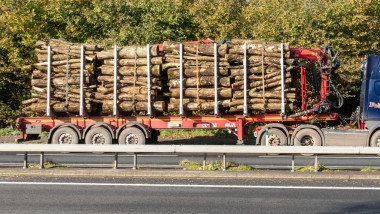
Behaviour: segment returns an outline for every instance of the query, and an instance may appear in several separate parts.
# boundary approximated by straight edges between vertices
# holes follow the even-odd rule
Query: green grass
[[[220,129],[212,130],[201,129],[187,130],[176,129],[172,130],[173,129],[169,130],[160,130],[160,138],[168,138],[172,139],[177,138],[183,138],[202,137],[236,137],[232,134],[228,133],[228,132],[229,131]]]
[[[226,162],[226,170],[233,171],[247,171],[254,170],[254,168],[250,166],[237,164],[233,162]],[[179,165],[189,170],[203,170],[203,168],[202,163],[196,162],[192,162],[186,159],[185,159],[181,161],[180,160]],[[211,162],[206,162],[205,169],[207,171],[219,171],[223,170],[223,163],[220,161],[209,161]]]
[[[44,131],[38,136],[41,137],[48,137],[49,136],[49,132],[48,131]]]
[[[295,169],[296,171],[305,172],[314,172],[315,168],[314,166],[306,165],[307,166],[298,167]],[[336,171],[331,169],[324,167],[326,166],[320,165],[318,165],[317,170],[318,172],[327,171]]]
[[[372,168],[368,167],[366,168],[362,168],[361,171],[364,172],[375,172],[379,170]]]
[[[45,169],[46,168],[65,168],[67,167],[63,165],[58,163],[55,163],[51,161],[47,161],[43,163]],[[40,166],[41,165],[36,163],[34,164],[28,164],[28,168],[39,168]]]
[[[14,128],[10,126],[10,127],[0,129],[0,136],[11,136],[20,135],[23,133],[19,131],[14,129]]]

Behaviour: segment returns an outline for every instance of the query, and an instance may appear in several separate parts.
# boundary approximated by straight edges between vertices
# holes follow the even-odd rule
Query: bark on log
[[[147,47],[145,46],[125,46],[123,47],[119,47],[118,56],[119,59],[126,58],[124,59],[128,59],[143,58],[147,58]],[[97,53],[97,59],[101,60],[108,59],[113,59],[114,57],[114,51],[112,48],[111,50],[103,51]],[[153,45],[151,46],[150,47],[150,52],[151,56],[158,56],[158,47],[157,45]]]
[[[183,79],[183,87],[187,88],[190,87],[196,87],[198,82],[198,86],[201,87],[210,86],[214,86],[214,76],[200,76],[198,79],[198,81],[196,77],[186,78]],[[219,77],[218,80],[218,86],[229,87],[230,87],[231,83],[230,82],[230,77]],[[172,88],[176,88],[180,87],[180,80],[178,79],[174,79],[176,80],[170,80],[168,84],[168,86]]]
[[[162,65],[162,69],[164,70],[170,68],[178,68],[180,67],[180,63],[172,62],[168,62],[170,63],[165,63]],[[198,64],[199,67],[210,67],[214,66],[214,63],[212,62],[206,62],[200,61]],[[190,61],[188,62],[184,62],[184,66],[196,66],[196,63],[194,61]],[[230,65],[228,62],[218,62],[218,67],[226,67]]]
[[[136,102],[124,101],[118,103],[118,107],[121,112],[132,112],[136,111],[138,112],[143,111],[147,111],[148,106],[147,102]],[[166,111],[166,103],[163,101],[156,101],[152,103],[152,109],[153,111],[162,112]],[[113,100],[105,100],[103,103],[102,108],[102,112],[106,114],[112,113],[113,109]]]
[[[261,103],[262,104],[248,104],[248,110],[259,111],[267,112],[280,111],[281,109],[281,103],[269,103],[265,104]],[[238,106],[230,107],[230,112],[242,112],[244,108],[243,104]],[[287,103],[286,105],[285,103],[285,108],[288,110],[293,110],[297,107],[292,103]]]
[[[198,55],[214,56],[214,45],[213,43],[209,44],[199,44],[187,43],[183,43],[184,48],[184,52],[187,52],[193,54],[197,54],[197,49],[198,51]],[[171,52],[176,54],[179,55],[179,48],[180,42],[166,41],[163,44],[163,48],[164,52]],[[218,45],[218,55],[220,56],[224,56],[227,52],[227,44],[221,44],[223,45]]]
[[[281,98],[282,95],[281,94],[279,91],[269,90],[268,91],[266,90],[264,95],[266,99],[267,98]],[[249,90],[248,96],[254,98],[261,98],[263,97],[263,93],[252,90],[250,92]],[[240,99],[244,97],[244,95],[243,91],[235,91],[233,95],[233,98],[236,99]],[[296,93],[292,92],[294,91],[288,92],[288,90],[285,90],[285,98],[296,98]]]
[[[281,99],[267,98],[249,98],[248,100],[247,98],[247,103],[253,104],[260,103],[281,103]],[[230,107],[241,105],[244,105],[244,99],[240,99],[238,100],[232,100],[230,103]],[[288,98],[286,100],[285,98],[285,103],[292,103],[296,101],[296,99]]]
[[[235,44],[237,44],[242,45],[246,43],[248,47],[246,48],[254,49],[258,49],[263,48],[268,52],[281,52],[281,43],[270,42],[266,42],[255,40],[237,39],[232,39],[231,42],[233,43],[231,46]],[[289,43],[282,43],[284,44],[283,47],[286,52],[290,50],[290,47]]]
[[[196,77],[198,72],[199,77],[200,76],[213,76],[214,74],[214,67],[198,67],[198,71],[197,71],[196,66],[188,66],[184,68],[184,77]],[[179,68],[169,68],[167,71],[168,79],[175,79],[179,78],[180,74],[180,72]],[[228,74],[228,68],[224,67],[218,67],[218,75],[227,76]]]
[[[51,105],[51,109],[52,108],[54,112],[61,113],[69,112],[70,113],[78,113],[80,104],[78,103],[70,102],[68,103],[68,107],[66,110],[65,106],[65,102],[59,102]],[[46,103],[33,103],[31,106],[31,111],[34,112],[41,113],[45,113],[46,111]],[[86,104],[85,107],[87,111],[91,112],[91,107],[93,107],[89,104]]]
[[[133,65],[140,66],[147,65],[147,58],[137,58],[136,60],[134,59],[122,59],[118,60],[118,65],[127,66],[135,66]],[[163,57],[153,57],[150,59],[151,65],[159,65],[163,64]],[[104,64],[107,65],[114,65],[114,60],[112,59],[108,60],[104,60]]]
[[[184,107],[183,105],[185,111],[210,111],[214,110],[214,102],[209,102],[197,103],[192,102],[188,103],[184,103]],[[180,105],[176,103],[169,103],[168,106],[168,111],[170,112],[174,112],[179,111],[179,107]],[[229,101],[231,100],[225,100],[221,101],[218,101],[218,107],[221,108],[225,108],[229,107]]]
[[[214,88],[199,88],[199,92],[198,93],[196,88],[188,88],[183,90],[183,97],[186,98],[190,97],[193,98],[198,98],[198,94],[200,99],[210,99],[214,98]],[[232,92],[231,88],[219,88],[218,91],[218,97],[220,97],[222,99],[228,99],[232,97]],[[174,88],[169,90],[172,92],[172,97],[177,98],[181,97],[180,96],[180,89],[178,88]]]
[[[118,68],[118,74],[120,75],[133,76],[135,71],[136,71],[136,75],[143,76],[147,76],[147,67],[145,66],[139,66],[135,68],[136,67],[127,66],[123,66]],[[114,71],[114,67],[109,65],[104,65],[100,67],[101,71],[102,74],[111,75],[113,75]],[[161,76],[161,66],[159,65],[153,65],[151,68],[151,75],[154,76]]]
[[[256,63],[273,64],[281,65],[281,58],[271,57],[264,57],[264,60],[261,56],[251,55],[247,57],[248,62],[251,63]],[[226,56],[225,56],[228,62],[233,62],[242,63],[244,59],[244,57],[243,55],[233,54],[226,54]],[[284,58],[284,65],[292,65],[292,64],[294,61],[294,59],[286,58]],[[249,63],[248,66],[250,66]]]

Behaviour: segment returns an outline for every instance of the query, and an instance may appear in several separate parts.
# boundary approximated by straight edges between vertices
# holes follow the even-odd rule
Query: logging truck
[[[380,146],[380,56],[370,55],[362,62],[361,73],[361,82],[360,103],[358,109],[353,118],[357,123],[357,128],[341,129],[317,126],[315,122],[322,122],[337,121],[341,116],[333,111],[343,105],[343,99],[332,80],[332,75],[340,65],[340,61],[331,47],[326,46],[319,48],[312,49],[300,48],[290,48],[290,58],[308,60],[311,64],[311,72],[307,72],[305,67],[299,66],[300,78],[300,105],[298,110],[291,113],[285,112],[284,65],[282,56],[281,58],[281,112],[277,114],[253,114],[248,110],[247,81],[247,55],[244,54],[244,103],[242,113],[237,115],[224,115],[219,112],[217,86],[218,77],[217,66],[217,48],[215,48],[214,97],[214,110],[212,115],[198,116],[186,115],[183,109],[183,82],[179,82],[179,116],[156,116],[152,111],[152,103],[150,99],[150,63],[148,50],[147,83],[148,95],[146,116],[123,116],[118,113],[116,105],[116,77],[117,69],[115,65],[114,92],[114,107],[112,116],[89,116],[84,111],[82,98],[80,105],[79,116],[71,117],[56,117],[50,106],[50,66],[48,66],[46,117],[22,117],[17,119],[16,124],[19,130],[23,132],[23,140],[37,136],[45,131],[49,131],[48,142],[52,144],[137,144],[156,143],[160,130],[167,129],[225,129],[237,136],[237,144],[244,144],[248,138],[248,126],[257,123],[266,124],[255,129],[256,145],[279,146],[329,146],[333,145],[350,146]],[[307,80],[308,73],[312,73],[313,83],[313,103],[308,103]],[[331,89],[333,89],[338,99],[338,104],[331,102],[328,98]],[[179,77],[183,79],[183,66],[180,66]],[[182,65],[183,60],[181,43],[180,56],[180,64]],[[81,96],[83,96],[83,80],[80,81]],[[245,44],[242,48],[245,53],[247,52]],[[83,77],[83,68],[80,73]],[[117,56],[115,47],[115,58]]]

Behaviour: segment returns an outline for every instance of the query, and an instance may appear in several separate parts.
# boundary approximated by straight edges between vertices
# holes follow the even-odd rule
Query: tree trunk
[[[199,92],[197,94],[197,89],[195,88],[188,88],[183,90],[183,97],[189,98],[189,97],[193,98],[197,98],[199,96],[200,99],[210,99],[214,98],[214,88],[199,88]],[[218,97],[225,99],[228,99],[232,97],[232,92],[231,88],[219,88],[218,91]],[[172,92],[172,97],[179,98],[180,96],[180,89],[178,88],[174,88],[169,90]]]
[[[212,76],[200,76],[197,81],[197,79],[196,77],[186,78],[183,79],[183,86],[184,88],[191,87],[195,87],[197,86],[197,82],[199,87],[210,86],[214,86],[214,77]],[[231,85],[230,82],[230,78],[228,77],[219,77],[218,80],[218,86],[228,87]],[[178,79],[173,79],[175,80],[170,80],[168,84],[170,88],[176,88],[180,87],[180,80]]]

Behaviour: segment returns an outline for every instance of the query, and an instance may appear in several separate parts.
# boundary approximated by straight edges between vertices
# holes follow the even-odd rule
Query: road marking
[[[45,156],[66,156],[81,157],[85,156],[86,157],[113,157],[116,155],[106,155],[98,154],[100,155],[92,154],[79,154],[81,155],[75,154],[45,154]],[[142,157],[176,157],[179,155],[148,155],[140,154],[137,156]],[[120,154],[117,156],[122,157],[132,157],[135,155],[122,155]],[[28,156],[40,156],[40,154],[28,154]],[[19,153],[15,155],[18,156],[24,156],[24,154]]]
[[[240,185],[198,185],[176,184],[145,184],[111,183],[73,183],[51,182],[0,182],[0,185],[45,185],[68,186],[111,186],[134,187],[170,187],[193,188],[230,188],[253,189],[306,189],[329,190],[380,190],[380,187],[343,187],[325,186],[327,187],[321,186],[254,186],[244,185],[246,186]]]

